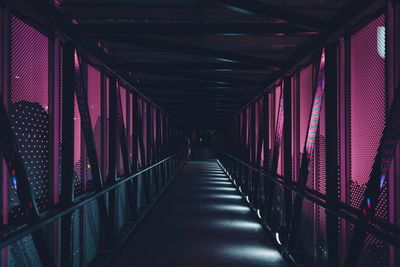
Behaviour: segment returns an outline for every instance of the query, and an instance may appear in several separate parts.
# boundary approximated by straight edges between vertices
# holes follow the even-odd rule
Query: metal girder
[[[159,62],[119,62],[115,67],[116,69],[121,70],[129,71],[130,70],[134,72],[136,71],[151,70],[213,70],[217,71],[220,70],[267,70],[265,71],[277,70],[277,68],[267,66],[247,64],[236,63],[220,62],[174,62]]]
[[[325,56],[326,64],[326,87],[330,89],[325,92],[325,105],[326,153],[326,197],[328,207],[333,207],[338,203],[339,199],[338,189],[339,177],[338,172],[339,168],[338,164],[339,160],[338,133],[338,123],[331,123],[337,120],[338,108],[338,103],[337,98],[338,94],[337,57],[337,43],[329,43],[326,48]],[[328,267],[334,267],[339,266],[339,239],[337,234],[339,227],[339,218],[331,213],[326,213],[326,230],[328,254]]]
[[[151,38],[143,36],[118,36],[108,37],[106,36],[101,39],[107,40],[111,42],[121,42],[133,45],[134,46],[142,46],[159,50],[170,51],[180,53],[214,58],[223,61],[227,62],[231,62],[244,63],[252,65],[260,65],[266,67],[273,67],[280,68],[285,64],[281,61],[250,56],[228,51],[215,49],[201,46],[197,46],[164,40]]]
[[[76,74],[77,78],[77,83],[75,86],[75,92],[77,100],[79,112],[81,118],[82,128],[84,136],[87,155],[89,161],[91,174],[93,178],[93,183],[96,190],[101,190],[103,187],[103,180],[100,169],[99,161],[97,157],[96,145],[94,140],[94,136],[89,111],[87,95],[87,84],[83,68],[82,59],[80,55],[78,54],[79,67],[75,67]],[[110,230],[109,220],[106,203],[106,200],[104,196],[97,198],[97,203],[99,208],[100,220],[102,228],[104,232],[105,244],[109,243],[111,239],[109,234]]]
[[[278,165],[280,153],[280,148],[282,145],[282,133],[283,127],[282,123],[284,123],[279,119],[284,115],[280,113],[284,111],[282,106],[284,103],[284,91],[282,87],[281,94],[279,98],[279,103],[278,112],[276,115],[277,119],[275,131],[274,144],[272,154],[272,159],[270,168],[270,172],[275,175],[277,174]],[[270,181],[269,183],[267,197],[265,212],[265,218],[267,223],[269,223],[271,219],[273,205],[276,187],[276,183]]]
[[[171,69],[173,70],[151,70],[139,71],[139,73],[149,73],[158,75],[172,77],[170,76],[176,77],[180,77],[186,79],[207,81],[211,81],[218,82],[222,84],[239,83],[245,84],[249,84],[254,83],[253,81],[235,78],[226,77],[226,76],[215,75],[205,74],[197,72],[190,72],[178,71]]]
[[[296,34],[297,35],[317,35],[319,32],[306,30],[289,24],[279,23],[253,23],[249,22],[243,23],[211,23],[183,22],[177,23],[171,22],[169,23],[114,23],[78,24],[74,26],[78,33],[88,36],[93,36],[97,37],[106,36],[113,36],[158,35],[194,35],[217,34],[222,34],[259,35],[280,36]]]
[[[292,80],[290,76],[285,76],[284,81],[283,92],[282,92],[284,100],[284,106],[283,139],[283,149],[284,175],[285,185],[288,186],[291,184],[292,178]],[[292,194],[289,189],[284,189],[284,225],[288,226],[291,220],[292,206]]]
[[[72,43],[68,42],[63,47],[63,54],[62,69],[63,73],[62,96],[62,113],[63,141],[61,144],[61,151],[62,155],[61,160],[61,181],[60,204],[64,207],[71,205],[74,197],[73,190],[74,192],[74,165],[74,145],[70,145],[74,143],[74,94],[75,82],[74,59],[74,47]],[[61,220],[61,257],[60,261],[62,267],[68,267],[73,265],[71,240],[72,234],[72,220],[71,216],[64,216]]]
[[[257,0],[248,0],[244,1],[238,0],[210,0],[208,1],[218,2],[224,6],[236,12],[245,13],[256,15],[263,17],[274,18],[283,20],[294,25],[299,25],[306,26],[313,29],[320,30],[324,28],[327,23],[321,19],[306,15],[298,12],[294,12],[290,10],[279,7]]]
[[[122,160],[124,171],[124,176],[127,176],[131,174],[131,167],[129,161],[129,157],[127,140],[126,135],[126,126],[124,125],[124,121],[122,107],[120,92],[121,88],[119,88],[117,96],[117,123],[118,139],[122,155]],[[128,198],[129,206],[131,213],[131,217],[134,221],[135,207],[135,200],[136,196],[131,192],[132,186],[132,182],[128,181],[125,186],[126,192]],[[126,115],[127,115],[131,112],[128,111]]]
[[[117,145],[117,131],[114,129],[117,129],[117,86],[115,77],[111,76],[109,79],[109,129],[108,146],[109,146],[108,153],[108,160],[109,158],[108,167],[109,165],[108,181],[111,183],[117,180],[117,175],[116,157]],[[109,211],[111,234],[114,240],[115,239],[116,223],[116,190],[114,190],[109,192]]]

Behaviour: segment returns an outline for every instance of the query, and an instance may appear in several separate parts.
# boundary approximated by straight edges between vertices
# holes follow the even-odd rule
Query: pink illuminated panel
[[[352,36],[351,41],[351,183],[351,205],[355,207],[359,207],[365,190],[365,185],[368,180],[385,124],[386,95],[385,84],[385,62],[380,54],[377,40],[380,27],[383,27],[385,23],[384,17],[380,16],[368,24],[368,25]]]
[[[49,39],[35,28],[12,16],[11,21],[11,34],[10,95],[9,117],[11,117],[12,129],[15,135],[20,154],[26,167],[28,177],[32,190],[33,197],[37,200],[39,208],[42,209],[49,207],[49,172],[50,164],[49,160],[50,140],[49,124],[50,120],[49,107]],[[16,178],[13,177],[9,183],[11,187],[10,198],[10,206],[19,205],[15,194],[16,190]],[[19,216],[18,212],[11,210],[11,220]]]
[[[82,138],[81,121],[81,117],[79,111],[77,100],[75,95],[74,100],[74,155],[74,183],[75,193],[78,194],[82,193],[85,189],[85,184],[82,178],[83,171],[82,152]]]
[[[130,108],[129,106],[130,118],[128,132],[128,137],[127,135],[128,143],[128,148],[130,161],[132,162],[133,158],[132,144],[133,132],[133,118],[134,114],[133,109],[134,111],[133,102],[133,94],[131,93],[129,93],[129,98]]]
[[[283,158],[282,151],[282,135],[283,131],[284,115],[284,100],[282,91],[280,86],[275,88],[275,97],[276,117],[275,144],[277,145],[278,153],[278,161],[277,172],[278,176],[283,174],[282,156]]]
[[[122,120],[124,129],[126,129],[127,123],[127,92],[126,88],[120,85],[119,88],[119,96],[121,105],[122,113]],[[118,136],[119,143],[118,141],[117,148],[117,160],[118,172],[118,176],[122,176],[125,174],[124,171],[123,159],[120,140]]]
[[[312,106],[312,95],[313,87],[312,76],[313,78],[312,71],[312,64],[304,69],[300,73],[300,85],[299,96],[300,100],[299,107],[299,136],[300,134],[299,143],[299,151],[301,154],[304,150],[304,146],[306,141],[306,135],[308,131],[308,126],[311,104]]]
[[[101,76],[100,71],[89,65],[88,68],[88,93],[87,91],[88,99],[88,105],[90,116],[94,137],[98,159],[100,159],[101,145]]]

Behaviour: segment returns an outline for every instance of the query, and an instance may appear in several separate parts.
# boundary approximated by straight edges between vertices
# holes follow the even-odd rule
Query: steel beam
[[[141,46],[154,49],[174,52],[192,55],[208,57],[214,58],[222,61],[235,63],[242,63],[254,65],[257,65],[280,68],[285,64],[281,61],[250,56],[236,53],[224,50],[220,50],[201,46],[197,46],[164,40],[151,38],[143,36],[115,36],[113,37],[103,37],[103,39],[113,42],[120,42],[130,44],[134,46]]]
[[[60,205],[64,207],[71,205],[74,197],[74,146],[70,144],[74,144],[74,98],[75,80],[76,82],[74,64],[74,47],[72,43],[68,42],[62,48],[63,53],[62,68],[63,72],[62,87],[63,89],[61,93],[62,95],[62,136],[61,151],[62,155],[61,160],[61,182]],[[61,266],[66,267],[72,266],[73,261],[72,244],[72,220],[71,215],[62,217],[61,222],[61,254],[60,258]]]
[[[109,79],[109,135],[108,142],[109,140],[108,159],[109,172],[108,175],[108,181],[111,183],[115,182],[117,178],[116,153],[117,149],[117,86],[117,82],[115,77],[111,76]],[[117,210],[116,200],[117,190],[112,190],[109,194],[109,217],[111,233],[113,239],[115,238],[116,224],[116,214]]]
[[[284,173],[285,185],[288,186],[291,184],[292,178],[292,115],[292,94],[292,77],[286,76],[284,79],[283,93],[284,101],[284,111],[283,133]],[[292,208],[292,194],[289,189],[285,189],[284,194],[284,225],[288,226],[291,220]]]
[[[327,23],[325,21],[315,17],[306,15],[301,13],[282,8],[268,3],[257,0],[249,0],[245,1],[237,0],[211,0],[214,2],[218,2],[233,11],[243,13],[257,15],[262,17],[273,18],[280,20],[283,20],[291,24],[305,26],[314,29],[318,30],[322,30]]]
[[[171,22],[169,23],[116,23],[76,24],[74,27],[79,34],[92,37],[117,36],[155,35],[190,35],[229,34],[252,35],[256,34],[261,35],[275,36],[290,35],[294,34],[299,35],[317,35],[318,32],[303,29],[289,24],[279,23],[253,23],[249,22],[241,23],[218,23],[206,22],[202,23],[192,22]],[[315,25],[320,27],[320,23]]]
[[[325,56],[326,80],[326,87],[327,89],[325,95],[325,115],[326,143],[326,191],[327,205],[332,208],[336,206],[339,200],[339,195],[338,191],[339,179],[338,172],[339,168],[338,164],[339,160],[338,133],[338,128],[337,123],[331,123],[337,121],[338,111],[338,105],[337,98],[338,94],[337,65],[337,43],[329,43],[326,48]],[[339,218],[331,213],[326,213],[326,232],[327,240],[328,258],[327,262],[329,267],[334,267],[339,266],[339,239],[338,235],[339,227]]]

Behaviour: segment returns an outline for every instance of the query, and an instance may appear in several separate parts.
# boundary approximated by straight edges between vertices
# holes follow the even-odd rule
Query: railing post
[[[339,180],[338,173],[339,169],[338,162],[338,127],[336,122],[338,113],[337,104],[337,93],[338,89],[337,76],[337,43],[329,43],[326,48],[325,58],[326,64],[326,79],[326,87],[325,100],[326,144],[326,195],[328,208],[336,206],[339,199],[338,190],[338,184]],[[326,232],[327,238],[328,258],[327,262],[330,267],[339,266],[339,251],[338,242],[339,218],[332,213],[326,212]]]
[[[292,132],[291,125],[292,125],[291,108],[291,104],[292,81],[291,77],[286,76],[284,80],[283,94],[284,100],[284,107],[283,138],[284,176],[285,186],[289,187],[291,183],[292,175],[292,135],[291,137]],[[284,189],[284,225],[287,226],[291,220],[292,204],[292,194],[289,189]]]
[[[68,42],[63,47],[63,63],[62,68],[63,72],[62,99],[62,127],[61,162],[61,189],[60,202],[61,206],[66,207],[72,203],[74,195],[74,175],[73,171],[74,165],[74,161],[73,157],[74,153],[74,140],[74,94],[75,80],[74,57],[74,49],[73,44]],[[66,215],[61,220],[61,256],[60,258],[61,266],[66,267],[72,266],[73,259],[72,250],[72,215]]]
[[[115,181],[117,177],[116,158],[116,152],[117,130],[117,88],[116,84],[117,82],[115,77],[110,77],[109,80],[109,145],[108,153],[109,159],[108,163],[109,167],[108,181],[111,183]],[[116,227],[115,223],[116,215],[116,200],[117,188],[109,192],[109,213],[110,227],[111,235],[114,240],[115,237],[115,231]]]

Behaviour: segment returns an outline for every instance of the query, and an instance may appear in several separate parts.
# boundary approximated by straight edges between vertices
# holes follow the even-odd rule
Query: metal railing
[[[77,198],[70,205],[63,207],[56,207],[48,212],[38,220],[27,222],[27,220],[18,225],[5,225],[0,232],[0,248],[4,248],[11,245],[16,242],[40,229],[50,225],[55,222],[67,216],[71,216],[76,211],[100,197],[115,191],[129,181],[133,182],[141,177],[143,179],[148,179],[150,186],[142,188],[138,188],[136,192],[130,192],[133,194],[138,194],[140,190],[144,190],[148,191],[139,193],[148,195],[147,200],[139,204],[139,209],[143,209],[137,215],[135,221],[139,221],[147,211],[153,205],[155,201],[166,188],[173,178],[179,171],[186,161],[185,154],[181,152],[165,158],[162,160],[135,173],[125,177],[121,177],[115,181],[109,183],[99,190],[85,193]],[[117,241],[110,248],[117,246]]]
[[[303,192],[299,187],[298,183],[294,181],[287,183],[282,176],[270,173],[259,167],[254,167],[251,163],[245,162],[225,152],[220,152],[218,158],[227,174],[233,181],[243,195],[248,201],[253,210],[257,212],[261,220],[273,231],[277,231],[278,226],[265,221],[264,214],[261,214],[265,204],[265,198],[264,191],[266,193],[264,181],[267,180],[276,184],[284,190],[288,190],[292,194],[298,195],[308,200],[318,207],[322,208],[339,219],[341,218],[352,224],[356,224],[363,221],[369,222],[362,224],[364,230],[375,236],[376,238],[396,247],[400,247],[400,228],[398,225],[384,221],[376,217],[365,215],[359,210],[343,202],[339,201],[333,205],[329,205],[325,195],[313,189],[307,188]],[[298,221],[301,218],[291,218]]]

